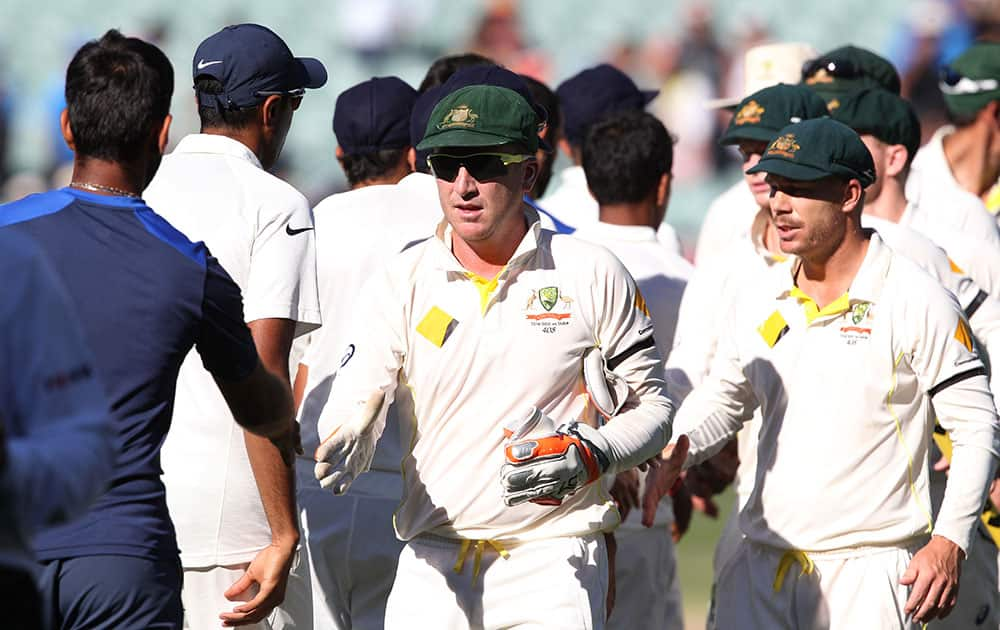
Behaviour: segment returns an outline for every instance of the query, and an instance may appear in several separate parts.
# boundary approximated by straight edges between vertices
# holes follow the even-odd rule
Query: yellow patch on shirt
[[[436,346],[441,347],[454,329],[458,322],[451,316],[438,307],[434,306],[428,312],[416,327],[416,331]]]
[[[779,311],[775,310],[758,328],[758,331],[769,347],[773,347],[789,330],[789,326]]]
[[[964,275],[965,273],[953,260],[949,258],[949,262],[950,268],[952,272],[957,274]]]
[[[954,338],[957,340],[971,352],[973,348],[972,336],[967,324],[964,319],[959,319],[954,335]]]
[[[648,317],[650,316],[646,302],[640,290],[636,286],[635,301],[635,308],[641,312]]]

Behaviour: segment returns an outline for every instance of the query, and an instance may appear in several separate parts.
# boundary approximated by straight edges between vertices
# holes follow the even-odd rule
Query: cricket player
[[[645,112],[626,111],[612,114],[591,126],[583,143],[582,161],[589,188],[599,203],[599,221],[579,227],[573,237],[605,246],[619,258],[635,279],[654,323],[654,335],[661,356],[667,356],[672,346],[678,310],[687,279],[693,270],[689,262],[663,248],[656,239],[656,229],[663,221],[670,193],[673,141],[663,124],[654,116]],[[641,524],[640,498],[645,490],[644,477],[627,470],[618,479],[622,492],[619,509],[624,508],[623,522],[615,532],[617,551],[615,562],[616,603],[608,621],[608,628],[683,628],[683,609],[674,547],[675,519],[670,498],[663,498],[652,523]]]
[[[769,190],[762,182],[749,184],[742,178],[711,202],[700,225],[694,258],[697,265],[718,264],[718,260],[727,257],[736,241],[746,241],[759,208],[766,207]],[[793,84],[799,81],[803,62],[815,57],[816,53],[811,46],[799,43],[774,43],[753,47],[746,51],[744,58],[744,90],[741,96],[710,101],[706,106],[731,110],[734,116],[749,96],[763,89],[780,83]]]
[[[783,128],[752,172],[766,172],[773,190],[771,208],[782,251],[797,258],[768,272],[768,281],[741,293],[729,315],[718,356],[706,381],[685,400],[677,423],[691,439],[690,463],[700,462],[739,429],[759,405],[762,415],[753,492],[739,519],[746,540],[721,576],[717,591],[717,628],[908,628],[948,613],[955,604],[961,563],[969,548],[985,493],[995,469],[1000,427],[986,381],[986,369],[975,351],[968,323],[953,297],[924,272],[886,246],[877,234],[860,227],[864,190],[875,177],[873,158],[855,133],[837,121],[816,118]],[[938,519],[930,518],[927,460],[935,416],[954,441],[954,461]],[[677,473],[668,466],[657,470],[662,489]]]
[[[656,90],[648,91],[640,90],[626,74],[608,64],[601,64],[584,70],[564,81],[557,88],[556,93],[559,99],[563,122],[563,133],[558,145],[563,154],[571,160],[572,165],[561,170],[556,186],[552,186],[538,203],[562,223],[575,228],[596,221],[598,217],[598,204],[586,188],[586,180],[582,165],[582,144],[589,126],[607,114],[628,110],[642,111],[660,93]],[[661,243],[676,255],[680,253],[679,239],[672,227],[665,223],[658,228],[658,237]]]
[[[170,128],[169,104],[173,88],[173,70],[166,56],[153,45],[112,31],[78,49],[67,69],[62,131],[75,156],[72,183],[66,188],[28,197],[0,208],[0,227],[29,236],[41,245],[68,291],[94,355],[94,373],[105,388],[112,412],[114,451],[110,487],[81,519],[42,531],[32,542],[41,565],[41,584],[53,612],[52,624],[61,628],[181,628],[183,614],[180,594],[182,581],[177,543],[160,476],[160,449],[170,425],[178,370],[193,345],[240,425],[282,443],[281,451],[290,458],[294,423],[290,387],[263,368],[244,320],[240,289],[201,243],[192,243],[139,198],[159,166]]]
[[[245,317],[265,368],[289,383],[289,352],[294,339],[320,325],[312,215],[307,200],[290,185],[266,171],[275,164],[306,89],[322,87],[328,77],[321,61],[295,57],[277,34],[255,23],[226,27],[201,42],[193,57],[192,73],[202,132],[184,137],[163,163],[144,195],[150,204],[187,235],[205,241],[240,288],[245,300]],[[186,625],[192,629],[217,628],[221,620],[270,629],[269,615],[282,599],[299,540],[292,466],[271,443],[239,429],[230,421],[231,413],[198,357],[189,354],[181,368],[172,430],[163,448],[164,480],[182,554]]]
[[[43,604],[36,587],[38,567],[29,541],[40,529],[72,520],[83,513],[104,491],[111,475],[113,454],[111,412],[71,301],[38,245],[9,229],[0,231],[0,275],[6,280],[7,296],[0,307],[0,329],[3,335],[0,392],[0,581],[4,588],[5,624],[13,628],[45,628]]]
[[[608,571],[603,532],[615,528],[620,518],[597,479],[643,463],[669,437],[672,408],[663,391],[662,369],[645,303],[630,276],[606,249],[540,229],[537,216],[521,200],[535,181],[539,118],[531,105],[512,89],[473,84],[446,95],[434,108],[418,150],[428,149],[445,218],[432,237],[403,251],[369,280],[358,303],[350,355],[344,359],[318,427],[326,438],[317,451],[316,473],[322,484],[341,494],[369,466],[375,444],[383,430],[384,410],[400,390],[410,392],[412,410],[402,414],[404,495],[394,520],[398,536],[406,541],[386,610],[386,627],[500,628],[534,623],[556,628],[603,628]],[[601,427],[575,421],[593,417],[582,373],[582,358],[598,347],[615,381],[626,385],[615,420]]]
[[[963,199],[974,207],[984,208],[997,219],[1000,210],[1000,156],[994,148],[1000,129],[1000,58],[1000,43],[980,41],[975,43],[942,70],[939,84],[952,124],[940,127],[914,158],[912,172],[908,185],[920,191],[926,198],[930,210],[946,213],[955,199]],[[976,229],[981,225],[980,215],[970,211],[974,216]]]
[[[429,237],[442,217],[440,205],[412,197],[396,184],[407,167],[411,144],[409,126],[416,91],[398,77],[377,77],[350,87],[338,96],[333,118],[338,158],[353,189],[327,197],[314,210],[317,245],[317,272],[324,326],[309,336],[309,343],[299,369],[299,380],[308,379],[299,416],[306,456],[297,461],[297,493],[304,544],[302,556],[290,582],[284,607],[297,622],[296,627],[378,629],[384,624],[385,606],[403,543],[397,539],[391,523],[402,494],[398,401],[388,408],[385,429],[369,471],[342,496],[335,496],[320,486],[313,473],[313,455],[320,442],[317,426],[342,360],[349,360],[351,314],[362,305],[361,287],[384,262],[412,243]]]

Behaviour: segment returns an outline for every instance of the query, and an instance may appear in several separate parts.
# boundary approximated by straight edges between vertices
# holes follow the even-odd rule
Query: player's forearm
[[[278,449],[270,440],[244,431],[245,440],[248,456],[271,532],[274,543],[294,546],[300,540],[296,512],[294,467],[286,466]]]
[[[985,376],[976,376],[956,383],[937,393],[932,400],[939,422],[948,432],[953,445],[951,466],[944,496],[933,533],[949,538],[964,550],[968,549],[976,520],[979,515],[1000,454],[1000,428],[991,396],[987,389]]]
[[[639,406],[619,415],[599,430],[601,434],[608,442],[611,451],[607,454],[609,467],[606,473],[615,474],[632,468],[658,454],[670,441],[672,420],[674,411],[672,403],[665,394],[645,396]]]

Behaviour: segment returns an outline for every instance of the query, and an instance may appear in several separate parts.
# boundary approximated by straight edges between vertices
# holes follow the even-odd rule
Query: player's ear
[[[417,158],[416,150],[414,147],[410,147],[407,151],[407,161],[412,172],[417,170],[416,164]]]
[[[522,192],[526,193],[530,192],[540,173],[540,167],[538,161],[534,159],[524,162],[524,166],[522,178]]]
[[[909,153],[904,145],[887,145],[887,159],[885,165],[885,172],[881,175],[884,177],[895,177],[902,173],[905,168],[908,159]]]
[[[850,179],[844,189],[843,194],[842,208],[845,213],[849,214],[853,213],[860,203],[863,193],[863,189],[858,179]]]
[[[163,121],[161,126],[157,135],[157,143],[160,154],[164,153],[169,142],[169,133],[172,122],[172,114],[167,114]]]
[[[277,126],[281,111],[281,103],[282,97],[279,95],[269,95],[259,107],[259,119],[263,127],[266,128]]]
[[[60,126],[63,138],[70,150],[75,152],[75,142],[68,114],[68,109],[64,108],[60,115]]]
[[[657,207],[666,206],[669,199],[671,189],[672,175],[669,173],[663,173],[660,178],[657,185],[656,196],[656,203]]]

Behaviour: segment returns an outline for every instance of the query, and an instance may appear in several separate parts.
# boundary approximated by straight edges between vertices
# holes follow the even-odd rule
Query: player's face
[[[538,171],[537,163],[533,160],[505,165],[493,162],[483,153],[504,153],[504,147],[476,147],[472,148],[450,148],[439,151],[450,156],[469,156],[469,166],[457,166],[457,173],[443,168],[436,172],[436,180],[443,214],[452,227],[456,236],[471,244],[484,242],[499,245],[506,240],[516,238],[518,243],[524,232],[523,194],[530,190]],[[454,174],[453,181],[447,178]]]
[[[742,167],[745,181],[753,196],[759,208],[767,208],[769,204],[770,186],[765,182],[765,173],[746,174],[746,171],[756,165],[760,160],[763,153],[767,147],[768,143],[764,141],[745,140],[738,143],[738,148],[743,162]]]
[[[847,214],[844,209],[845,185],[841,180],[831,177],[813,181],[798,181],[768,173],[767,180],[771,190],[770,203],[772,221],[776,229],[781,250],[785,253],[796,255],[808,261],[822,262],[839,248],[847,229]]]

